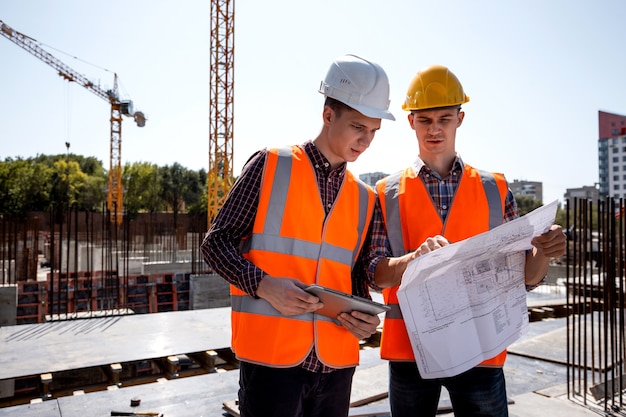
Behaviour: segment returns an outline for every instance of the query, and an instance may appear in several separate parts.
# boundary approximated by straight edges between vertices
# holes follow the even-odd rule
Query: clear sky
[[[508,180],[543,181],[545,202],[562,199],[566,189],[597,183],[598,110],[626,115],[626,58],[623,27],[626,5],[624,0],[476,0],[318,0],[305,2],[289,0],[235,0],[235,44],[234,175],[238,175],[250,154],[261,147],[300,143],[317,135],[321,127],[323,96],[316,91],[334,57],[350,52],[380,63],[388,73],[391,84],[391,109],[398,121],[384,121],[370,149],[349,167],[357,174],[374,171],[391,173],[412,163],[417,155],[417,142],[400,107],[410,80],[418,70],[432,64],[446,65],[458,76],[471,100],[464,108],[467,116],[457,135],[457,149],[465,161],[484,170],[504,172]],[[210,23],[210,0],[119,0],[97,1],[73,0],[0,0],[0,21],[41,42],[44,48],[77,71],[105,87],[113,86],[113,72],[118,73],[121,97],[132,101],[149,119],[142,129],[125,117],[122,129],[122,163],[147,161],[163,166],[177,162],[191,169],[208,168]],[[0,36],[0,159],[66,153],[65,141],[71,144],[69,152],[99,158],[108,170],[110,135],[110,104],[82,87],[62,80],[54,69],[5,38]]]

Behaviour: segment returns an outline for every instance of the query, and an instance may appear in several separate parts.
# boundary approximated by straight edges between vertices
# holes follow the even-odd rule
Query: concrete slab
[[[222,403],[236,395],[238,387],[238,372],[224,372],[170,380],[161,379],[159,382],[96,392],[78,396],[62,397],[57,399],[63,417],[105,416],[109,416],[111,411],[134,412],[156,412],[163,413],[164,417],[174,417],[220,416],[223,414]],[[140,398],[142,403],[137,407],[130,407],[131,398]]]
[[[594,347],[594,343],[598,345],[601,340],[603,330],[602,325],[602,317],[598,315],[594,319],[582,317],[570,318],[568,331],[566,318],[555,320],[558,325],[552,330],[539,334],[527,334],[508,347],[509,353],[564,364],[571,363],[600,371],[604,370],[604,363],[597,357],[601,350],[599,346]],[[571,339],[573,333],[577,341],[584,340],[586,344],[580,351],[568,353],[568,337]],[[607,366],[611,367],[613,363],[610,361]]]
[[[222,417],[226,415],[222,403],[236,399],[238,386],[238,372],[234,370],[215,374],[207,374],[132,386],[53,399],[42,403],[0,408],[0,416],[18,417],[68,417],[110,415],[110,411],[156,411],[164,413],[164,417]],[[558,332],[565,329],[565,318],[530,324],[528,333],[518,343],[525,343],[534,339],[535,357],[511,353],[505,365],[507,388],[511,401],[509,415],[517,417],[569,416],[578,417],[595,415],[599,413],[566,398],[566,365],[549,360],[554,352],[564,348]],[[354,405],[363,404],[352,408],[350,416],[389,417],[387,393],[388,383],[387,362],[380,359],[378,347],[361,350],[361,363],[355,376],[351,401]],[[180,329],[181,333],[155,332],[161,344],[167,344],[169,349],[178,349],[180,345],[193,346],[199,340],[210,344],[214,336],[201,326],[198,330]],[[14,342],[22,338],[34,343],[38,340],[45,341],[47,337],[58,338],[59,329],[17,327],[25,329],[23,334],[17,331],[5,333],[0,328],[0,341]],[[75,329],[69,326],[64,333],[83,332],[102,333],[109,337],[108,328],[114,328],[118,324],[112,324],[107,328],[103,322],[92,328]],[[187,321],[206,321],[209,316],[184,315],[176,316],[183,321],[173,320],[164,328],[175,325],[188,326]],[[448,393],[443,390],[440,404],[443,415],[451,415]],[[152,315],[143,316],[156,322],[145,326],[154,329],[167,323]],[[130,398],[139,397],[143,400],[139,408],[130,408]],[[229,329],[228,307],[219,323]],[[147,334],[137,332],[134,338],[141,340]],[[0,342],[0,349],[9,349],[10,344]],[[530,347],[522,346],[519,351],[531,351]],[[170,340],[184,337],[192,340]],[[122,343],[121,339],[114,339],[115,343]],[[101,335],[94,340],[103,340]],[[168,315],[179,313],[158,313]],[[12,345],[19,348],[25,345]]]
[[[37,417],[41,416],[44,417],[62,417],[62,415],[56,400],[51,400],[30,404],[22,405],[0,408],[0,416],[7,417]]]
[[[37,375],[45,373],[99,366],[104,366],[115,363],[165,357],[172,355],[216,349],[228,348],[231,342],[230,317],[230,308],[209,309],[86,319],[0,327],[0,379]]]
[[[509,405],[509,417],[543,417],[547,416],[556,417],[579,417],[598,416],[598,413],[581,405],[569,400],[565,396],[551,397],[547,397],[538,393],[532,392],[517,396],[513,398],[514,403]]]

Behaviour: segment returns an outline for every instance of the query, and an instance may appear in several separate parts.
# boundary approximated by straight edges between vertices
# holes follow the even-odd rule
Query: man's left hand
[[[531,244],[536,247],[537,253],[549,258],[556,258],[565,254],[566,248],[566,237],[560,225],[552,225],[549,231],[535,237],[531,240]]]
[[[370,337],[371,335],[375,333],[380,323],[380,318],[376,315],[371,315],[357,311],[353,311],[350,313],[341,313],[337,318],[344,327],[360,340]]]

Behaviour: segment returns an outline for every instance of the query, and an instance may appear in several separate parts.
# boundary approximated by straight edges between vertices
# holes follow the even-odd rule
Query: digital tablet
[[[335,319],[340,313],[344,312],[349,313],[354,310],[366,313],[372,315],[376,315],[384,312],[390,309],[389,306],[371,300],[324,287],[317,285],[311,285],[304,290],[318,297],[325,306],[314,313],[324,315]]]

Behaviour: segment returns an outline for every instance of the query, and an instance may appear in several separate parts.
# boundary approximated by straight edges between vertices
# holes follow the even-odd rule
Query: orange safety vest
[[[393,256],[400,256],[415,250],[428,238],[439,234],[454,242],[459,241],[489,230],[503,223],[505,201],[508,190],[508,184],[502,174],[484,172],[465,164],[463,173],[445,222],[443,223],[421,178],[419,178],[413,167],[379,181],[376,186]],[[396,286],[382,291],[386,303],[392,307],[385,317],[381,342],[381,357],[388,360],[407,361],[415,361],[414,355],[399,305]],[[495,357],[482,362],[480,366],[503,366],[506,356],[506,350]]]
[[[373,189],[346,171],[343,183],[330,211],[327,216],[321,200],[314,169],[304,150],[296,145],[289,148],[269,150],[266,158],[257,211],[251,236],[242,243],[242,255],[274,278],[294,278],[305,284],[317,284],[352,294],[351,272],[363,244],[374,208],[375,196]],[[284,316],[263,299],[254,298],[231,284],[232,322],[232,345],[238,359],[273,367],[292,367],[302,362],[314,347],[321,363],[337,368],[356,366],[359,360],[359,341],[336,320],[312,313],[293,316]]]

